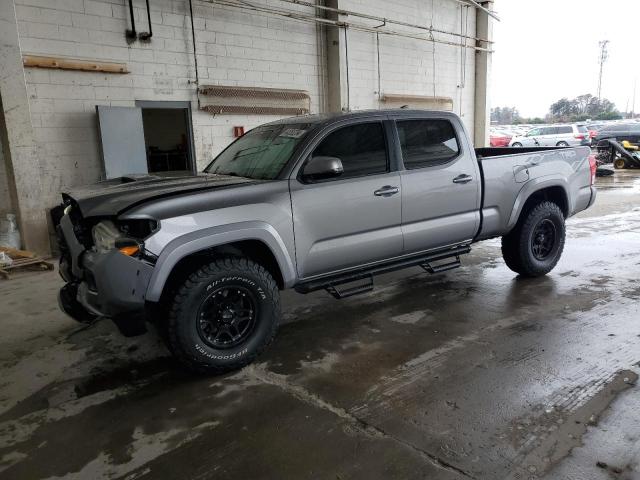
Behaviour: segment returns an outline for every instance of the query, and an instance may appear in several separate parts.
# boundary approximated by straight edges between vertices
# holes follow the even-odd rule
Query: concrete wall
[[[35,134],[43,152],[44,174],[49,180],[43,195],[46,204],[51,205],[58,201],[58,192],[66,187],[95,181],[100,178],[102,168],[99,154],[95,110],[95,105],[134,106],[136,100],[192,101],[195,144],[198,167],[204,167],[232,138],[232,125],[243,125],[247,128],[269,121],[275,117],[245,116],[213,116],[197,109],[194,81],[195,75],[187,1],[155,0],[151,2],[153,38],[149,43],[136,42],[127,46],[123,32],[128,26],[128,12],[124,1],[54,0],[16,0],[16,10],[23,54],[62,56],[128,63],[130,74],[121,75],[28,68],[25,72]],[[313,112],[319,110],[319,86],[316,29],[314,25],[247,14],[234,9],[218,8],[196,0],[194,8],[200,83],[306,89],[311,94]],[[136,1],[136,28],[141,31],[147,29],[144,2]]]
[[[466,49],[466,56],[460,47],[379,34],[379,50],[376,35],[371,33],[348,30],[350,102],[352,109],[384,108],[385,104],[378,100],[380,94],[431,95],[452,98],[455,112],[461,116],[469,130],[473,132],[474,110],[474,95],[475,56],[473,50]],[[417,23],[457,33],[461,33],[461,16],[467,9],[456,2],[447,0],[421,1],[408,0],[392,2],[357,0],[346,0],[339,2],[342,8],[409,23]],[[469,36],[475,36],[475,9],[468,10],[467,29]],[[464,57],[465,63],[464,81],[461,66]],[[380,25],[379,21],[366,22],[371,26]],[[410,30],[393,25],[394,30]],[[450,35],[446,40],[459,41]],[[378,49],[380,59],[378,71]]]
[[[198,167],[202,168],[232,140],[232,126],[239,125],[248,129],[278,117],[251,115],[212,115],[198,110],[190,19],[187,0],[155,0],[151,1],[152,41],[127,44],[124,32],[130,25],[127,0],[5,0],[14,3],[21,54],[28,54],[127,63],[130,74],[111,74],[29,68],[24,69],[28,102],[43,182],[39,194],[43,208],[58,204],[61,189],[99,180],[102,174],[95,105],[134,106],[136,100],[192,101],[195,148]],[[337,105],[355,110],[386,107],[379,99],[380,94],[436,95],[453,98],[455,112],[461,115],[472,134],[474,126],[474,51],[458,47],[380,34],[379,64],[376,34],[348,29],[346,43],[342,29],[334,36],[340,73],[337,86],[328,73],[332,68],[326,32],[315,24],[193,0],[199,85],[211,84],[302,89],[310,93],[312,113],[326,110],[331,94],[341,91]],[[467,9],[454,0],[400,0],[392,2],[381,0],[329,0],[339,7],[423,25],[458,32],[462,30],[461,15]],[[134,0],[137,31],[147,30],[144,0]],[[260,4],[297,9],[311,15],[314,9],[283,4],[275,0],[258,0]],[[472,7],[467,20],[468,35],[474,36],[476,17]],[[345,99],[347,59],[349,92]],[[345,21],[367,22],[346,16]],[[0,196],[3,191],[0,171]]]

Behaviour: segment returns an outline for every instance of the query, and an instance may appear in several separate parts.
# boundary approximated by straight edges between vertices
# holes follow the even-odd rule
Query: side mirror
[[[318,156],[316,157],[312,157],[308,163],[304,167],[302,174],[303,179],[309,181],[314,181],[332,178],[339,176],[344,172],[343,166],[340,159],[336,157],[324,156]]]

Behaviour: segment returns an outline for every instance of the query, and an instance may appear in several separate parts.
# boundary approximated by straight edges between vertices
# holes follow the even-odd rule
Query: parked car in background
[[[606,139],[615,139],[620,142],[626,140],[632,143],[640,143],[640,123],[620,123],[607,126],[598,131],[596,135],[592,139],[594,144],[596,144],[600,141]]]
[[[513,147],[546,146],[587,146],[591,144],[591,139],[588,131],[585,125],[581,124],[568,124],[564,125],[556,125],[533,128],[524,135],[513,137],[509,145]]]
[[[592,139],[597,135],[598,131],[602,130],[603,128],[607,127],[607,124],[587,124],[587,129],[589,133],[590,138]]]
[[[490,147],[504,147],[508,146],[513,136],[511,133],[502,130],[498,130],[492,129],[490,132]]]

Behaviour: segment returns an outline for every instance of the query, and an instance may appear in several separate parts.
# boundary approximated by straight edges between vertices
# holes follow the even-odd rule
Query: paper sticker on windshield
[[[293,138],[297,139],[302,137],[306,132],[306,130],[297,129],[293,128],[288,128],[283,131],[279,136],[282,137]]]

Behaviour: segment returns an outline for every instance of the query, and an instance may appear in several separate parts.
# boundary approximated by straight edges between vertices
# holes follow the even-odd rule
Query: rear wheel
[[[216,260],[194,272],[178,290],[173,300],[168,320],[167,337],[169,348],[179,361],[189,369],[203,373],[220,373],[241,368],[255,359],[273,340],[280,320],[279,295],[276,283],[272,277],[262,266],[245,258],[229,257]]]
[[[556,146],[561,147],[567,147],[570,145],[567,142],[563,141],[556,143]]]
[[[614,160],[613,164],[615,169],[622,169],[626,168],[626,161],[622,158],[618,158]]]
[[[554,268],[561,256],[565,241],[565,229],[564,216],[560,208],[554,203],[546,201],[535,206],[523,215],[514,229],[508,234],[502,238],[502,249],[503,257],[507,265],[512,271],[527,277],[535,277],[547,274]]]

